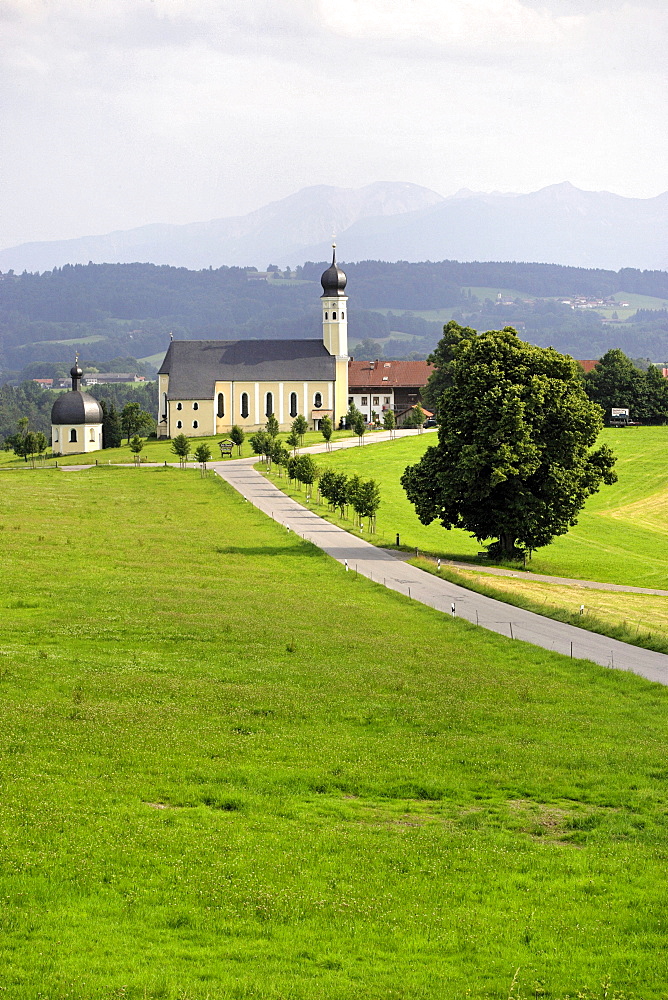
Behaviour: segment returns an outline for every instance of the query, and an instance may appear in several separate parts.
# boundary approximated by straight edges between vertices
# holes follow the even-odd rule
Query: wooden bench
[[[219,442],[219,445],[221,453],[221,457],[223,458],[231,456],[234,444],[231,440],[224,440]]]

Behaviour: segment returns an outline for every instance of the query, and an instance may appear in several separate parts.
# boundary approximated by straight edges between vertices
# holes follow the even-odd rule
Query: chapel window
[[[193,420],[193,425],[192,425],[194,429],[197,429],[198,425],[198,421],[196,419],[194,422]]]
[[[217,399],[217,414],[218,418],[224,417],[225,412],[224,397],[224,393],[219,393]]]
[[[265,414],[268,418],[273,414],[274,410],[273,405],[273,392],[267,392],[265,402]]]
[[[90,431],[90,441],[93,442],[95,441],[95,432],[94,428],[91,428]]]
[[[54,433],[54,441],[57,442],[59,441],[59,433],[57,428],[55,428]]]
[[[69,439],[71,443],[76,443],[77,441],[77,433],[76,429],[72,428],[70,432],[70,439]]]
[[[328,320],[328,313],[326,310],[325,315],[325,320]]]
[[[167,394],[163,392],[162,399],[162,417],[166,419],[167,413]]]
[[[178,411],[182,410],[182,403],[177,401],[176,408]]]
[[[345,317],[345,315],[343,311],[341,313],[341,317],[340,317],[342,321]]]
[[[182,423],[179,419],[176,424],[177,429],[181,429],[182,427]]]
[[[332,315],[332,319],[334,320],[338,319],[337,318],[336,312],[333,312]]]
[[[292,418],[296,417],[298,412],[298,406],[297,393],[293,392],[290,395],[290,406],[289,413]]]
[[[193,405],[193,410],[198,410],[199,406],[198,402],[194,402]]]
[[[315,409],[320,409],[322,406],[322,396],[320,392],[316,392],[314,398],[314,405]]]
[[[245,419],[249,417],[249,399],[248,394],[244,392],[241,396],[241,417]]]

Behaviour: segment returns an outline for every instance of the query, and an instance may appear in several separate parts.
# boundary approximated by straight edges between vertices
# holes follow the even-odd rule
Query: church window
[[[241,396],[241,417],[246,419],[249,415],[249,399],[248,394],[244,392]]]
[[[95,441],[95,432],[94,428],[91,428],[90,431],[90,441],[93,442]]]
[[[325,320],[328,320],[328,313],[326,310],[325,315]]]
[[[196,419],[194,422],[193,420],[193,425],[192,425],[194,429],[197,429],[198,427],[198,422]]]
[[[225,413],[224,397],[224,393],[219,393],[217,400],[217,414],[219,418],[224,417]]]
[[[176,409],[179,411],[182,410],[182,403],[180,402],[179,401],[176,405]]]
[[[334,320],[338,319],[337,318],[336,312],[333,312],[332,315],[332,319]]]
[[[292,418],[296,417],[298,412],[298,406],[297,393],[293,392],[290,395],[290,404],[289,413]]]
[[[342,321],[345,317],[343,310],[341,313],[341,317],[340,317]]]
[[[179,419],[176,424],[177,429],[181,429],[182,427],[182,423]]]
[[[77,441],[77,433],[76,429],[72,428],[70,432],[70,442],[72,443],[76,443]]]
[[[194,402],[193,405],[193,410],[198,410],[199,406],[199,404],[198,402]]]
[[[267,392],[265,402],[265,415],[268,417],[272,415],[274,411],[273,408],[273,392]]]
[[[163,419],[166,419],[167,413],[167,394],[163,392],[162,399],[162,415]]]
[[[54,431],[54,441],[57,442],[59,441],[59,432],[57,428],[55,428]]]
[[[322,406],[322,396],[320,392],[316,392],[314,398],[314,407],[319,410]]]

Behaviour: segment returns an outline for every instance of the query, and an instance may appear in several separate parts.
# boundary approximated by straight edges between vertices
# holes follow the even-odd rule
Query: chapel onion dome
[[[344,295],[347,282],[347,278],[344,272],[338,266],[336,262],[336,247],[333,243],[333,255],[332,264],[323,273],[320,280],[323,288],[323,297],[334,297]]]
[[[51,425],[101,424],[103,420],[103,414],[100,404],[94,397],[80,390],[73,390],[61,394],[55,402],[51,411]]]

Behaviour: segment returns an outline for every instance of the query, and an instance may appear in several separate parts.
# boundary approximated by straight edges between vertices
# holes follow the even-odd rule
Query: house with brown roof
[[[380,419],[388,410],[393,409],[399,425],[417,403],[422,401],[422,392],[434,367],[425,361],[358,361],[351,359],[348,366],[348,404],[353,403],[369,422],[373,419],[374,412]]]

